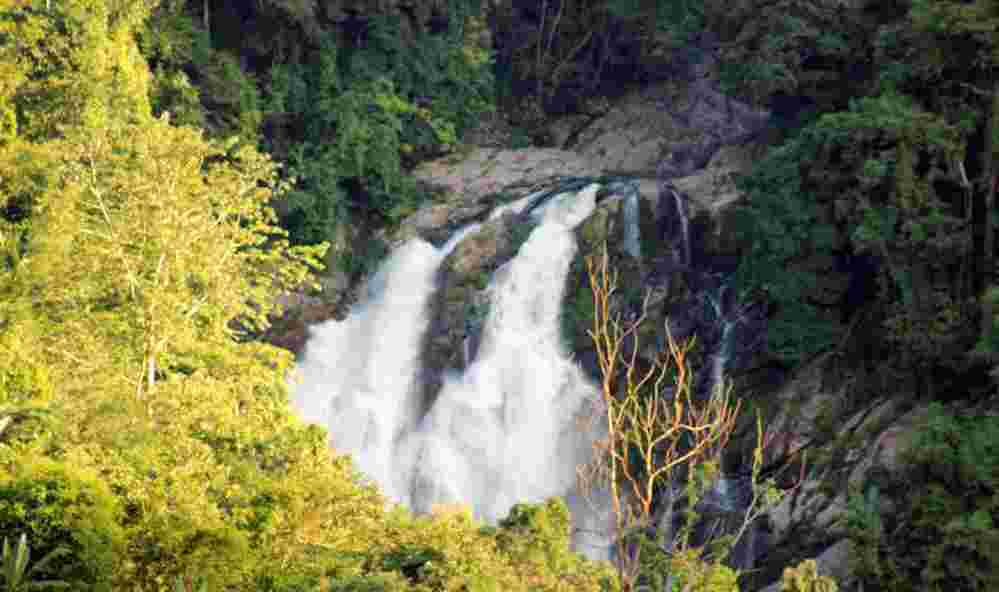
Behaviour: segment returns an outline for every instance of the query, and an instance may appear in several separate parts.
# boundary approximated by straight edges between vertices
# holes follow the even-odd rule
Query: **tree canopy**
[[[178,578],[197,578],[215,589],[254,587],[263,590],[499,589],[524,587],[597,589],[612,582],[611,574],[568,553],[568,523],[562,522],[555,535],[519,523],[487,531],[460,510],[441,510],[436,517],[418,518],[387,508],[385,500],[353,470],[349,458],[332,454],[324,430],[304,425],[291,412],[287,393],[292,367],[291,353],[253,339],[266,327],[279,293],[309,284],[327,245],[291,246],[270,204],[287,189],[274,162],[244,138],[216,139],[166,110],[154,117],[150,97],[158,88],[138,44],[154,3],[77,0],[55,2],[0,2],[0,267],[0,533],[28,536],[35,557],[65,547],[36,576],[67,581],[75,589],[173,590]],[[567,554],[558,565],[523,563],[523,557],[553,544]],[[556,501],[547,514],[565,514]]]

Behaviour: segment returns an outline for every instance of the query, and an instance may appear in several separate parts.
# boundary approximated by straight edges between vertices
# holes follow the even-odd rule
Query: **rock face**
[[[667,152],[670,138],[680,139],[684,131],[678,123],[664,113],[649,94],[659,89],[650,89],[630,93],[615,103],[613,108],[605,115],[594,121],[579,132],[575,141],[567,146],[589,159],[603,164],[607,170],[651,178],[655,178],[657,166]],[[662,83],[659,88],[671,86],[670,83]]]
[[[585,127],[569,133],[552,134],[566,137],[564,147],[571,148],[590,159],[601,162],[606,170],[640,177],[670,179],[694,175],[704,168],[722,147],[746,142],[759,136],[768,126],[769,112],[757,110],[722,93],[718,81],[719,48],[717,40],[705,34],[672,62],[670,79],[631,92],[616,101],[606,114],[587,124],[577,118],[569,120]],[[557,129],[564,129],[564,124],[552,124]]]
[[[582,176],[598,174],[599,168],[592,161],[573,152],[551,149],[533,149],[511,150],[484,148],[473,148],[467,151],[420,165],[413,172],[414,178],[425,187],[441,196],[439,202],[423,208],[403,222],[398,230],[389,239],[391,244],[399,244],[411,238],[418,237],[437,243],[443,242],[452,232],[469,223],[483,219],[494,206],[504,201],[530,193],[533,188],[543,186],[557,177]]]
[[[704,325],[703,311],[687,301],[714,276],[707,272],[691,273],[691,256],[677,240],[681,206],[689,209],[690,233],[709,269],[727,269],[746,247],[736,238],[734,213],[744,198],[734,183],[762,155],[763,148],[743,141],[759,132],[767,115],[719,98],[714,89],[710,61],[688,64],[685,76],[625,96],[595,121],[576,119],[562,131],[569,150],[538,148],[515,150],[476,148],[419,166],[413,176],[439,197],[404,221],[396,231],[379,237],[393,247],[416,237],[440,245],[466,224],[481,223],[481,229],[461,242],[443,263],[424,346],[423,400],[431,401],[448,369],[461,370],[476,353],[479,331],[489,305],[487,287],[493,271],[513,257],[533,226],[526,217],[512,213],[488,220],[494,207],[558,183],[560,179],[618,173],[639,178],[641,257],[635,259],[623,249],[626,218],[622,200],[604,199],[590,218],[576,229],[579,253],[571,268],[563,306],[563,334],[568,348],[593,373],[592,351],[587,330],[592,322],[592,304],[583,260],[608,245],[613,266],[622,274],[616,308],[631,315],[640,313],[643,296],[649,294],[648,316],[640,331],[643,357],[651,358],[660,347],[666,321],[682,335]],[[836,577],[842,590],[851,588],[850,547],[844,526],[850,494],[876,485],[882,493],[880,511],[890,516],[893,495],[904,495],[899,457],[911,433],[919,427],[926,410],[860,395],[866,377],[844,368],[838,354],[826,354],[796,371],[790,381],[775,390],[762,389],[753,403],[767,411],[770,467],[779,471],[778,483],[794,492],[768,516],[770,533],[749,590],[774,585],[784,567],[815,557],[821,574]],[[347,278],[328,274],[322,296],[288,295],[295,321],[288,332],[273,341],[295,350],[305,342],[307,324],[329,318],[350,299]],[[669,191],[685,196],[682,206]]]
[[[532,227],[524,216],[509,213],[498,218],[485,222],[480,230],[461,242],[445,260],[439,276],[440,295],[432,304],[430,327],[424,339],[422,384],[424,392],[423,401],[432,401],[442,385],[444,372],[450,369],[463,370],[477,350],[483,322],[488,311],[488,295],[486,290],[493,271],[512,258]]]
[[[874,487],[880,492],[875,510],[885,521],[893,515],[895,504],[891,498],[907,494],[901,456],[912,436],[924,423],[927,413],[925,405],[907,406],[897,401],[857,396],[866,377],[854,375],[844,369],[837,353],[822,355],[801,368],[789,382],[760,403],[773,411],[767,424],[769,462],[786,467],[778,476],[778,483],[792,492],[768,516],[771,530],[767,553],[753,582],[755,589],[765,585],[767,591],[778,590],[772,583],[779,579],[783,568],[807,558],[816,558],[820,575],[830,575],[838,581],[841,590],[852,590],[855,583],[851,572],[852,545],[847,537],[846,520],[850,512],[850,496],[860,496]]]

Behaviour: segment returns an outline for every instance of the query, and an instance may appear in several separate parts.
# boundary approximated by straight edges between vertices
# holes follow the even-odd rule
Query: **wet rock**
[[[481,229],[461,242],[445,260],[439,275],[439,296],[434,299],[430,313],[430,324],[423,345],[423,373],[421,381],[425,401],[432,401],[442,385],[445,372],[449,370],[463,370],[468,360],[474,358],[483,321],[488,311],[488,297],[487,290],[493,271],[512,258],[530,229],[530,222],[517,214],[509,214],[486,222]]]
[[[440,202],[426,206],[405,220],[386,241],[395,246],[416,236],[437,244],[444,242],[453,232],[469,223],[482,220],[496,205],[530,193],[532,188],[544,186],[559,177],[599,175],[599,168],[581,155],[561,150],[532,148],[517,150],[509,150],[486,148],[473,148],[464,152],[422,164],[413,171],[414,178],[427,189],[440,195]]]

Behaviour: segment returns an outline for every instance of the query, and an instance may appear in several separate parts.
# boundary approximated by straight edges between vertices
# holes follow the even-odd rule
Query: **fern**
[[[4,537],[0,562],[0,575],[3,579],[3,592],[18,592],[35,589],[54,588],[62,588],[69,587],[68,583],[58,580],[35,580],[31,579],[33,575],[42,571],[50,563],[58,557],[69,554],[68,550],[61,547],[53,549],[29,568],[30,552],[26,534],[22,533],[16,547],[12,547],[8,538]]]

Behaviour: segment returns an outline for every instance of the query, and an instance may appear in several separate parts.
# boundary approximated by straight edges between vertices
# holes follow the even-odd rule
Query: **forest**
[[[350,243],[345,228],[388,229],[436,198],[407,175],[420,162],[458,152],[479,122],[496,120],[512,130],[508,148],[546,145],[544,121],[588,110],[617,93],[669,75],[669,65],[695,37],[711,33],[722,47],[726,92],[772,112],[767,154],[738,182],[746,196],[738,231],[748,245],[736,271],[740,294],[768,306],[767,352],[787,372],[823,353],[837,352],[871,398],[890,390],[898,397],[939,404],[911,457],[913,488],[898,524],[882,525],[860,500],[848,529],[862,553],[856,569],[871,590],[989,590],[999,581],[999,428],[994,415],[999,368],[999,285],[996,236],[999,181],[999,4],[991,0],[704,0],[599,0],[383,2],[124,0],[0,0],[0,539],[0,583],[11,592],[48,585],[76,589],[322,591],[431,590],[614,590],[622,587],[612,566],[586,560],[569,550],[568,513],[562,501],[520,506],[496,526],[482,526],[461,507],[442,507],[427,517],[391,508],[345,457],[331,454],[324,430],[297,420],[287,396],[294,355],[264,340],[284,292],[317,286],[315,273],[335,267],[359,282],[387,252],[379,240]],[[815,293],[830,266],[848,283],[843,296],[832,301]],[[697,590],[732,590],[705,580]],[[29,561],[15,559],[29,545]]]

